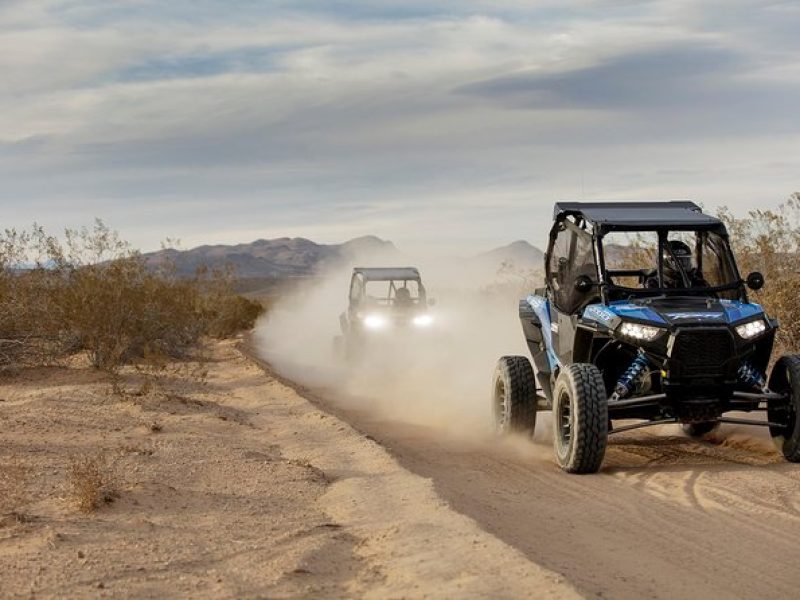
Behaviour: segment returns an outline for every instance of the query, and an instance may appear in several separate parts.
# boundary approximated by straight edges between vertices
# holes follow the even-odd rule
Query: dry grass
[[[762,291],[749,293],[752,300],[761,303],[770,315],[778,318],[780,325],[777,341],[777,354],[800,351],[800,296],[797,292],[800,287],[800,268],[798,261],[800,257],[800,193],[795,193],[775,210],[752,210],[743,218],[735,218],[729,210],[722,209],[719,216],[726,222],[741,273],[745,277],[749,271],[757,270],[763,273],[766,282]]]
[[[133,367],[122,371],[118,370],[112,373],[110,389],[111,395],[134,402],[138,399],[150,396],[169,397],[169,388],[175,382],[199,388],[207,385],[208,372],[207,359],[204,355],[197,353],[189,360],[177,361],[161,356],[146,356]]]
[[[110,463],[107,457],[103,455],[84,456],[73,459],[70,464],[68,474],[69,497],[80,511],[88,513],[95,510],[104,504],[112,502],[120,495],[116,490],[115,479]]]
[[[30,500],[28,488],[28,470],[17,457],[4,460],[0,467],[0,525],[7,521],[19,522],[24,520],[23,508]]]
[[[177,277],[167,264],[155,269],[99,220],[92,229],[66,230],[63,241],[35,226],[30,232],[6,231],[0,234],[0,366],[12,369],[21,365],[38,365],[59,360],[77,352],[85,353],[95,367],[114,373],[123,365],[147,362],[151,357],[184,358],[203,336],[223,338],[252,327],[263,309],[258,303],[235,295],[232,275],[225,271],[201,271],[192,279]]]

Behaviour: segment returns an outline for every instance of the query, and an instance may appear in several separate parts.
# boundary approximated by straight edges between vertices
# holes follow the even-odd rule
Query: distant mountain
[[[474,286],[490,285],[510,278],[515,280],[521,277],[527,278],[543,272],[543,255],[542,251],[525,241],[517,241],[508,245],[496,248],[470,257],[454,258],[444,261],[432,261],[430,269],[425,263],[421,263],[426,273],[433,273],[433,279],[454,283],[467,282]]]
[[[187,250],[167,249],[143,255],[151,267],[167,263],[173,264],[180,276],[192,276],[201,268],[218,268],[231,267],[244,286],[259,288],[269,280],[314,276],[327,268],[340,265],[383,266],[414,264],[425,267],[428,262],[423,257],[411,258],[400,252],[393,243],[374,236],[364,236],[339,244],[319,244],[304,238],[259,239],[251,243],[228,245],[206,245]],[[442,269],[450,275],[460,273],[467,280],[493,281],[505,263],[517,271],[538,271],[542,270],[543,252],[525,241],[517,241],[508,245],[468,258],[433,262],[425,273]]]
[[[476,256],[476,261],[480,264],[488,266],[495,266],[498,268],[505,263],[513,266],[517,268],[530,269],[543,269],[544,253],[538,248],[523,240],[518,240],[506,246],[500,247]]]
[[[400,259],[400,253],[392,243],[373,236],[365,236],[340,244],[325,245],[303,238],[282,238],[270,240],[262,239],[247,244],[225,245],[207,245],[187,250],[167,249],[143,255],[151,267],[171,261],[175,266],[179,275],[192,276],[200,267],[217,268],[229,266],[233,268],[236,275],[241,278],[274,278],[313,275],[325,267],[348,261],[358,260],[362,257],[379,257],[383,260]]]

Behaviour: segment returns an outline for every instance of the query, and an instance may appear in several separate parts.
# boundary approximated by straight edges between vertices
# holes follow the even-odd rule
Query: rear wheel
[[[701,439],[719,427],[719,423],[714,421],[710,421],[706,422],[689,423],[681,425],[683,432],[688,436],[695,439]]]
[[[493,411],[495,426],[499,433],[519,432],[532,435],[536,425],[536,390],[533,369],[528,359],[523,356],[504,356],[499,359],[493,377]]]
[[[562,469],[571,473],[596,473],[602,464],[606,448],[608,435],[608,411],[607,396],[602,374],[595,365],[578,363],[563,368],[556,381],[554,392],[553,417],[554,431],[554,446],[557,462]]]
[[[773,402],[768,402],[768,420],[778,425],[770,427],[770,432],[777,447],[789,462],[800,462],[800,420],[798,416],[800,412],[800,356],[794,355],[788,355],[780,358],[773,368],[769,382],[770,391],[787,395],[786,401],[777,403]]]

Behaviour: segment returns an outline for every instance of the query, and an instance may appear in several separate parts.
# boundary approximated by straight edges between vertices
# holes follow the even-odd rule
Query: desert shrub
[[[118,495],[115,486],[115,482],[110,464],[107,458],[101,455],[89,456],[84,455],[73,459],[69,466],[67,483],[69,497],[78,509],[83,512],[92,512],[104,503],[112,502]]]
[[[62,283],[57,293],[52,295],[51,302],[60,324],[70,335],[77,346],[87,352],[93,365],[110,371],[127,362],[149,355],[182,356],[200,337],[204,332],[198,309],[200,290],[191,282],[171,277],[161,271],[150,271],[142,257],[99,220],[91,230],[67,230],[64,244],[51,238],[47,243],[47,256]]]
[[[800,262],[800,193],[795,193],[784,203],[773,210],[758,209],[748,212],[745,217],[737,218],[727,209],[722,209],[719,214],[729,229],[732,247],[736,253],[738,264],[743,277],[753,270],[764,273],[766,283],[763,289],[757,292],[749,292],[752,298],[763,305],[769,314],[779,319],[778,350],[784,352],[800,352]]]
[[[487,297],[503,298],[512,301],[525,297],[536,289],[544,286],[544,276],[543,269],[532,269],[518,265],[511,261],[503,261],[495,274],[494,281],[482,287],[480,292]]]
[[[85,351],[94,366],[112,372],[124,364],[157,357],[180,358],[205,335],[223,337],[252,326],[260,311],[259,305],[231,293],[230,277],[216,273],[200,273],[194,279],[178,278],[167,263],[151,269],[141,256],[100,221],[92,229],[66,230],[63,241],[48,235],[37,225],[27,234],[10,230],[0,237],[0,365],[37,364],[79,351]]]
[[[216,270],[212,271],[199,271],[196,281],[203,291],[201,298],[201,308],[206,334],[216,338],[224,338],[229,337],[240,331],[251,329],[260,315],[264,312],[262,304],[231,292],[234,282],[232,272],[225,270]]]
[[[210,313],[208,325],[208,334],[213,337],[220,338],[230,337],[238,332],[251,329],[260,315],[264,312],[262,305],[257,302],[238,295],[230,295],[217,298]]]
[[[56,272],[42,268],[35,253],[30,250],[36,247],[41,230],[35,226],[32,234],[27,232],[19,233],[14,230],[8,230],[0,238],[0,365],[45,362],[62,351],[67,344],[58,325],[58,315],[54,310],[52,300],[63,283]],[[32,253],[36,262],[26,262]]]
[[[189,282],[173,281],[163,279],[149,272],[138,257],[127,257],[102,265],[94,265],[77,270],[72,273],[61,297],[56,300],[66,324],[89,354],[92,364],[100,368],[109,369],[147,354],[179,357],[203,335],[203,325],[196,310],[198,293]]]

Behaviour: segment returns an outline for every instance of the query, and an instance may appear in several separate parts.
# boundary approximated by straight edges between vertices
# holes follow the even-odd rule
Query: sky
[[[179,238],[184,247],[296,235],[331,244],[368,233],[392,240],[400,247],[445,254],[471,254],[519,239],[544,244],[554,201],[695,199],[711,210],[725,204],[737,212],[777,206],[800,186],[800,3],[740,0],[573,0],[317,1],[193,0],[0,0],[0,227],[24,227],[35,221],[55,231],[102,219],[142,250],[157,249],[164,238]]]

